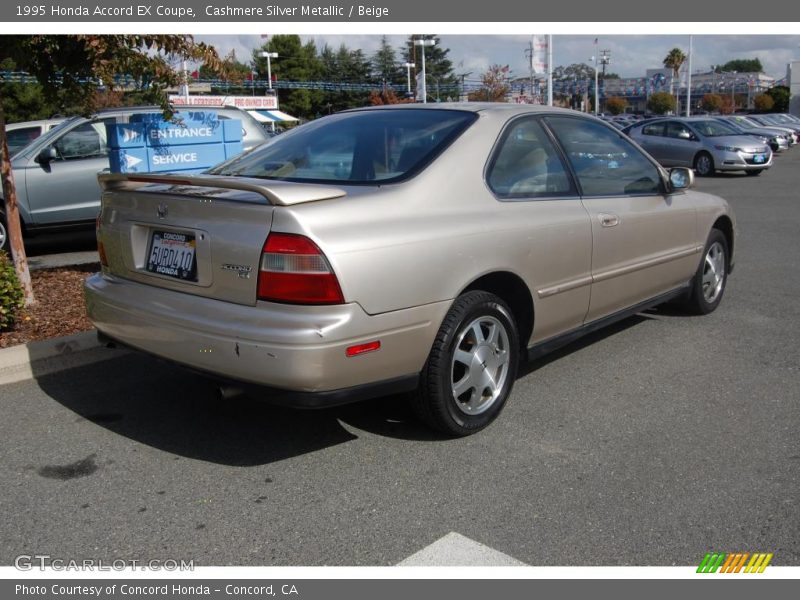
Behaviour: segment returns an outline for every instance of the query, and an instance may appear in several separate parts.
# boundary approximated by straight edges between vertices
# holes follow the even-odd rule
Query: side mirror
[[[57,159],[58,155],[56,150],[53,146],[49,146],[42,149],[38,154],[35,159],[36,162],[43,165],[47,165],[52,161]]]
[[[677,167],[669,170],[669,179],[672,191],[683,190],[692,187],[694,183],[694,173],[690,168]]]

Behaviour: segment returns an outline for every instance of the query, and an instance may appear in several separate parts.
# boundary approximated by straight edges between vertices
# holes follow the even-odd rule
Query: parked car
[[[29,144],[12,156],[12,167],[16,175],[18,203],[25,236],[39,232],[93,226],[100,206],[100,189],[97,182],[97,173],[109,170],[108,149],[106,145],[106,124],[126,123],[133,114],[161,110],[155,107],[127,107],[100,111],[92,118],[75,117],[66,120]],[[268,136],[259,123],[244,111],[232,107],[211,109],[222,119],[241,119],[243,128],[243,147],[250,149],[268,140]],[[0,249],[7,245],[5,217],[0,199]],[[197,107],[175,107],[179,110],[197,110]]]
[[[779,129],[766,127],[761,126],[746,117],[730,115],[713,117],[724,122],[735,128],[740,134],[753,136],[760,139],[769,144],[773,152],[780,152],[789,148],[789,139],[787,133]]]
[[[713,175],[715,171],[744,171],[749,175],[758,175],[772,166],[772,152],[766,142],[740,134],[731,126],[714,118],[708,117],[698,117],[680,118],[674,117],[640,123],[626,130],[627,134],[637,142],[664,166],[680,166],[693,167],[698,175],[705,176]]]
[[[800,138],[800,122],[799,124],[787,122],[774,118],[774,115],[764,114],[751,114],[748,118],[763,126],[780,128],[789,134],[793,140],[793,144],[798,142]]]
[[[34,140],[65,120],[62,118],[49,119],[12,123],[6,125],[6,131],[9,150],[9,155],[13,156]]]
[[[318,407],[395,392],[411,392],[412,406],[427,424],[453,435],[468,435],[490,424],[509,398],[521,361],[541,355],[602,326],[671,299],[681,299],[692,312],[703,314],[718,308],[733,262],[735,219],[724,199],[690,190],[694,173],[682,167],[667,171],[620,132],[596,118],[562,109],[521,105],[475,104],[430,104],[358,109],[324,117],[274,139],[270,144],[199,176],[101,174],[102,208],[97,230],[103,270],[84,283],[88,313],[103,339],[173,361],[222,381],[222,390],[245,388],[276,402]]]

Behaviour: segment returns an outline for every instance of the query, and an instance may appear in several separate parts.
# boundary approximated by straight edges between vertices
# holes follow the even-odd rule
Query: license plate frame
[[[150,231],[145,270],[149,273],[180,281],[197,282],[196,236],[191,232],[154,229]]]

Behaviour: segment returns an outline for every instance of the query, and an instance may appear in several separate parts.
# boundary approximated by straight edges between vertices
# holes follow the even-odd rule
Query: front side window
[[[501,198],[511,198],[576,195],[571,179],[558,153],[538,119],[530,118],[518,119],[509,126],[503,135],[487,172],[487,182],[494,193]]]
[[[283,134],[266,146],[211,170],[212,174],[250,177],[301,182],[305,181],[360,184],[387,183],[400,180],[417,172],[426,166],[475,120],[476,115],[470,112],[451,110],[437,110],[393,109],[343,113],[323,118]]]
[[[546,123],[552,130],[564,149],[581,186],[582,194],[588,196],[648,195],[661,193],[663,189],[661,173],[657,167],[622,134],[600,123],[588,119],[571,117],[551,116],[546,118]]]
[[[70,160],[100,157],[108,155],[105,120],[85,123],[68,132],[55,142],[54,146],[62,160]]]
[[[666,126],[666,137],[672,138],[689,140],[693,137],[692,133],[686,125],[676,121],[669,121]]]

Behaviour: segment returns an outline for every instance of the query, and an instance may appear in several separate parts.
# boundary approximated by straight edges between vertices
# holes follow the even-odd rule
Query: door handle
[[[618,215],[606,213],[599,213],[598,217],[602,226],[605,227],[613,227],[619,224],[620,222]]]

